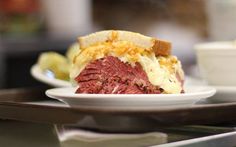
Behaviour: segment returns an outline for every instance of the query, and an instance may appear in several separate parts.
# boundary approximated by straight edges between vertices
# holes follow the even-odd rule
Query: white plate
[[[189,87],[185,87],[186,93],[182,94],[76,94],[74,93],[76,89],[77,88],[57,88],[51,89],[46,91],[46,95],[52,98],[57,99],[64,102],[73,107],[98,107],[105,108],[103,107],[122,108],[139,108],[152,109],[153,107],[166,106],[188,106],[192,105],[198,101],[203,98],[207,98],[215,94],[216,90],[214,88],[205,86],[193,86]]]
[[[51,77],[46,74],[41,70],[37,64],[35,66],[34,64],[31,68],[31,75],[37,80],[44,83],[54,87],[71,87],[71,83],[63,80],[57,79],[55,79],[55,78],[51,76]]]
[[[232,102],[236,102],[236,86],[218,86],[210,85],[215,88],[216,88],[216,94],[210,98],[208,100],[213,103],[223,103]],[[207,85],[207,81],[206,83],[205,81],[201,79],[197,79],[192,77],[186,77],[186,81],[185,84],[188,85],[200,85],[202,86]]]
[[[236,102],[236,86],[213,86],[215,87],[217,91],[215,95],[209,99],[212,102],[220,103],[225,102],[223,103],[230,102]]]

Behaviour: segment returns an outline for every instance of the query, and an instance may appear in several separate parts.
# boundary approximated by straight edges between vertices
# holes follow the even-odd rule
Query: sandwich
[[[75,93],[104,94],[173,94],[184,93],[183,85],[184,81],[184,73],[181,66],[181,63],[176,56],[171,55],[171,43],[167,41],[142,35],[142,34],[127,31],[113,30],[106,30],[86,35],[88,36],[79,37],[78,42],[80,46],[80,49],[74,56],[70,73],[70,77],[74,85],[78,87]]]

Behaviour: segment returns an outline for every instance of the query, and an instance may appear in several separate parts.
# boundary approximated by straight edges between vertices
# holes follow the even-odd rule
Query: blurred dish
[[[58,79],[54,78],[53,73],[49,71],[44,72],[40,69],[38,65],[36,64],[37,65],[33,65],[31,68],[31,74],[35,79],[51,86],[56,87],[71,87],[71,83],[68,81]]]
[[[69,75],[70,63],[66,57],[56,52],[52,52],[52,51],[50,52],[45,52],[41,53],[38,59],[37,64],[40,69],[44,72],[47,73],[47,71],[51,71],[53,73],[53,77],[55,77],[57,79],[68,81],[69,81]]]
[[[236,86],[215,86],[215,87],[217,91],[215,95],[209,99],[212,102],[221,103],[232,102],[236,102]]]
[[[39,55],[37,62],[37,64],[42,71],[44,72],[49,71],[53,72],[54,77],[57,79],[68,81],[69,81],[69,72],[72,65],[73,59],[76,54],[80,52],[80,48],[78,43],[73,43],[68,49],[65,55],[63,55],[53,51],[44,52]]]
[[[75,87],[65,88],[56,88],[47,90],[46,93],[47,96],[52,98],[57,99],[66,103],[72,107],[83,107],[90,108],[94,107],[98,108],[116,108],[120,109],[125,108],[132,109],[136,108],[145,109],[151,109],[164,106],[173,107],[182,106],[190,106],[194,104],[201,99],[210,97],[215,94],[216,90],[214,88],[206,86],[190,86],[186,88],[186,93],[182,94],[75,94],[76,89]]]
[[[39,55],[37,62],[34,66],[31,67],[31,75],[36,79],[46,84],[56,87],[71,87],[71,85],[69,81],[69,70],[70,70],[73,59],[77,52],[80,52],[80,48],[78,43],[73,43],[68,49],[65,55],[62,55],[56,52],[51,51],[47,52],[44,52]]]
[[[203,78],[209,83],[207,84],[218,86],[236,86],[236,66],[232,65],[236,62],[236,42],[234,41],[229,41],[225,42],[215,42],[199,44],[194,47],[196,51],[199,68]]]
[[[216,88],[216,94],[211,97],[208,99],[210,103],[223,103],[232,102],[236,102],[236,96],[235,98],[236,92],[236,86],[211,86],[215,88]],[[206,81],[188,76],[187,76],[185,82],[186,80],[185,84],[188,86],[195,85],[201,86],[200,85],[202,86],[207,85]]]

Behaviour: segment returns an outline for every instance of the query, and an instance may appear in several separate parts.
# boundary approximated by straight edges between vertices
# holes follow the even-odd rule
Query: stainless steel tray
[[[151,111],[149,110],[113,110],[84,108],[71,108],[60,102],[47,98],[44,94],[45,89],[11,89],[7,90],[0,90],[0,119],[15,120],[26,122],[35,122],[38,124],[46,123],[52,125],[54,124],[69,127],[81,127],[98,131],[114,131],[112,132],[125,131],[131,132],[135,131],[140,132],[155,130],[167,133],[170,137],[169,144],[164,144],[170,146],[234,146],[236,143],[236,133],[234,132],[234,127],[222,127],[222,124],[235,124],[236,120],[236,103],[208,104],[204,104],[204,103],[190,107],[182,108],[157,108]],[[96,125],[90,125],[88,122],[84,121],[86,117],[96,117]],[[207,125],[221,125],[221,127],[187,126],[182,125]],[[127,124],[123,126],[116,126],[121,123]],[[127,130],[130,126],[134,126],[131,130]],[[113,128],[118,128],[117,130]]]
[[[58,101],[47,98],[44,93],[45,89],[11,89],[7,90],[0,90],[0,118],[35,122],[51,123],[62,124],[71,124],[76,123],[85,115],[93,115],[102,117],[105,116],[116,117],[120,116],[137,117],[141,118],[144,117],[148,117],[155,120],[155,125],[180,125],[209,124],[232,123],[236,122],[236,103],[207,104],[201,104],[187,107],[179,108],[157,108],[153,110],[135,110],[131,109],[127,110],[109,110],[101,108],[72,108],[64,105]]]

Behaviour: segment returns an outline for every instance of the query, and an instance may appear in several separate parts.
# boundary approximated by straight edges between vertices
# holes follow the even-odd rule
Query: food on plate
[[[53,75],[55,78],[65,80],[69,80],[69,65],[68,61],[65,56],[62,55],[55,52],[45,52],[40,55],[38,59],[38,63],[37,63],[42,71],[45,72],[46,72],[50,71]]]
[[[158,94],[162,93],[171,94],[183,93],[184,73],[182,69],[180,61],[175,56],[171,55],[171,43],[167,41],[145,36],[138,33],[124,31],[109,30],[98,32],[79,38],[80,52],[75,53],[70,73],[70,77],[74,84],[78,86],[76,93],[86,93],[119,94]]]
[[[50,73],[52,74],[49,74],[54,76],[54,78],[64,80],[69,81],[69,71],[71,67],[72,62],[75,54],[79,52],[79,44],[77,43],[73,43],[68,49],[66,53],[66,56],[64,56],[58,53],[50,51],[51,52],[45,52],[41,53],[38,59],[38,64],[40,69],[44,72]]]

